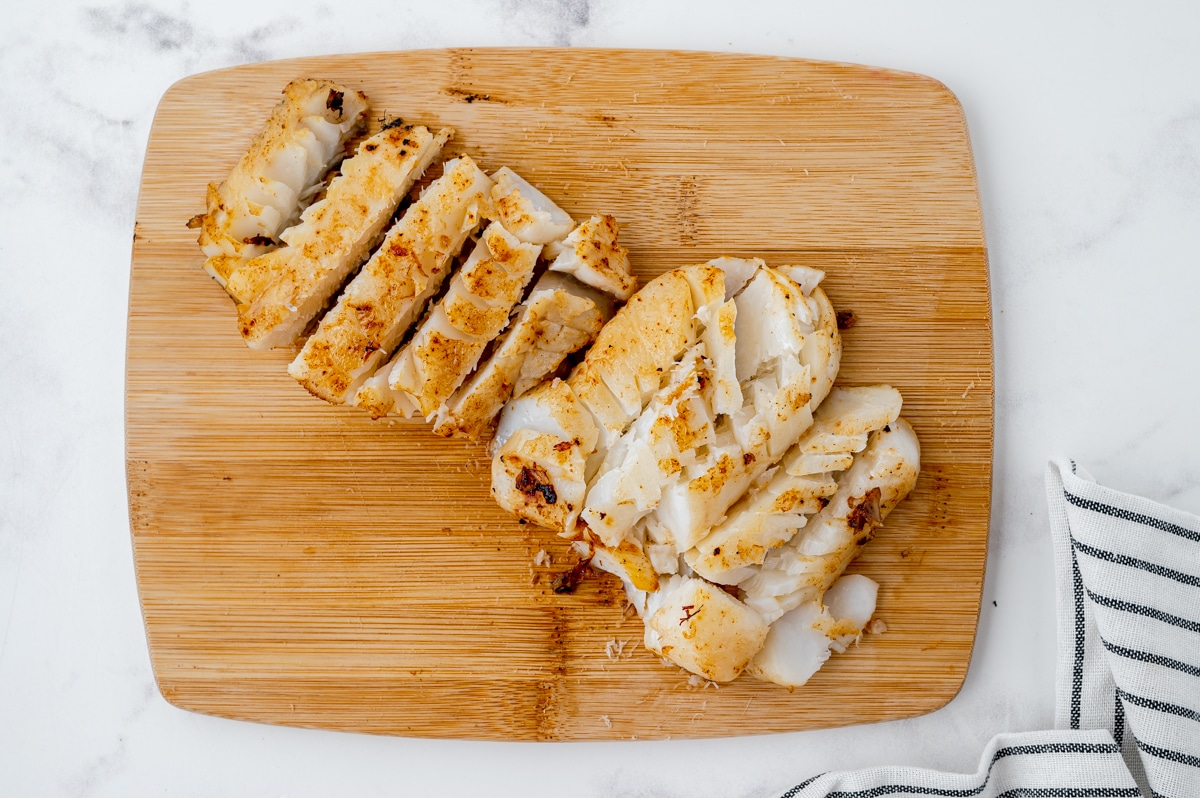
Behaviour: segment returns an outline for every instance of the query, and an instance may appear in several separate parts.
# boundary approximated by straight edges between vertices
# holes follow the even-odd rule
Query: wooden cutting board
[[[993,394],[987,259],[972,157],[962,111],[951,91],[927,77],[867,67],[768,57],[648,51],[469,49],[311,58],[246,66],[193,76],[174,85],[162,99],[150,136],[134,235],[126,387],[127,485],[138,583],[154,671],[164,698],[183,709],[263,722],[413,736],[537,740],[700,737],[795,730],[905,717],[934,710],[955,695],[965,677],[978,615],[989,522]],[[251,353],[236,333],[234,305],[206,274],[187,219],[203,210],[205,184],[225,177],[290,79],[331,77],[368,93],[373,114],[458,129],[451,152],[468,152],[489,170],[510,165],[580,219],[596,210],[615,214],[640,277],[727,253],[820,267],[836,308],[854,313],[838,384],[889,383],[899,388],[923,446],[923,473],[913,494],[894,514],[854,568],[881,583],[877,613],[888,629],[831,661],[807,686],[793,691],[745,678],[719,689],[700,689],[641,647],[641,622],[623,615],[621,585],[609,576],[591,575],[572,596],[554,594],[550,582],[574,560],[553,533],[514,523],[489,500],[486,446],[436,438],[422,423],[373,422],[357,410],[331,407],[309,396],[284,371],[293,352]],[[625,644],[615,660],[605,653],[610,640]],[[554,558],[547,567],[533,564],[541,548]]]

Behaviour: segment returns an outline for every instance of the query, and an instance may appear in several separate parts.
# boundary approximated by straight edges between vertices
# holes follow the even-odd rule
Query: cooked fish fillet
[[[850,467],[855,454],[866,446],[868,433],[894,422],[900,413],[902,400],[898,391],[888,385],[851,388],[835,388],[815,413],[813,425],[784,457],[766,485],[745,495],[729,511],[725,519],[684,555],[689,566],[706,579],[725,584],[736,584],[753,573],[747,566],[761,564],[769,551],[789,541],[838,489],[832,474]],[[831,436],[839,436],[844,447],[836,452],[813,453],[813,447],[831,440]]]
[[[496,185],[492,190],[494,216],[507,230],[523,242],[544,245],[560,241],[568,236],[575,224],[571,217],[544,194],[507,167],[502,167],[491,176]]]
[[[458,391],[439,410],[434,433],[479,439],[509,399],[521,396],[555,372],[566,357],[590,344],[612,314],[612,302],[604,295],[564,275],[547,273],[538,280],[511,327],[490,357]]]
[[[596,479],[589,487],[582,516],[588,527],[607,547],[616,548],[629,537],[636,524],[657,506],[664,487],[697,462],[698,450],[713,443],[715,418],[711,408],[713,381],[704,343],[697,343],[671,372],[671,382],[655,395],[645,410],[607,453]]]
[[[736,500],[786,452],[812,423],[812,412],[828,391],[840,360],[840,344],[834,311],[819,286],[806,298],[797,285],[778,271],[760,268],[736,297],[735,342],[735,365],[744,403],[718,427],[716,445],[710,446],[704,459],[685,471],[684,478],[665,487],[653,517],[667,532],[671,541],[681,553],[691,548],[719,522]]]
[[[574,368],[566,383],[572,401],[585,410],[599,434],[593,443],[577,451],[587,465],[579,480],[597,469],[609,446],[617,440],[663,383],[676,360],[696,341],[698,333],[691,285],[683,268],[666,273],[647,284],[603,328],[583,361]],[[501,415],[494,450],[492,492],[501,505],[521,518],[537,523],[552,522],[549,527],[569,536],[580,536],[574,524],[583,503],[576,504],[571,512],[557,514],[552,518],[514,499],[522,493],[513,481],[522,472],[496,466],[505,437],[533,422],[526,419],[527,396],[508,403]],[[574,445],[572,439],[560,439],[556,442],[565,449]],[[564,495],[577,488],[574,484],[555,491]],[[555,463],[545,463],[542,468],[549,476]]]
[[[800,533],[783,546],[768,553],[757,573],[739,584],[746,601],[770,622],[805,602],[819,598],[870,540],[889,513],[913,489],[919,472],[920,446],[912,427],[900,417],[871,435],[866,448],[856,456],[853,465],[837,478],[838,489],[825,507],[811,518]]]
[[[391,127],[364,141],[355,156],[344,162],[341,174],[331,182],[324,199],[306,209],[299,224],[283,234],[288,246],[249,261],[232,274],[227,288],[240,299],[239,324],[243,337],[253,350],[292,344],[374,246],[403,197],[440,151],[452,132],[444,129],[435,135],[423,127]]]
[[[364,126],[367,96],[329,80],[303,79],[288,83],[265,125],[223,183],[208,185],[206,213],[196,218],[200,231],[198,242],[207,259],[205,268],[224,288],[231,273],[245,261],[278,247],[280,233],[294,222],[328,170],[342,158],[346,141]]]
[[[737,259],[721,259],[730,269],[728,275],[719,267],[689,275],[701,340],[671,371],[671,381],[612,446],[589,484],[580,524],[607,549],[629,544],[638,548],[660,574],[679,573],[701,557],[692,548],[756,481],[770,477],[773,465],[812,423],[814,372],[827,374],[832,347],[813,347],[807,342],[818,333],[836,336],[836,320],[829,303],[805,295],[790,278],[759,263]],[[741,542],[728,533],[728,545],[714,544],[707,553],[723,563],[723,581],[746,577],[751,557],[785,541],[780,522],[754,525],[757,538]],[[817,512],[820,499],[837,491],[831,480],[808,480],[812,484],[793,485],[782,495],[760,491],[755,510],[794,504]],[[627,563],[599,557],[593,563],[641,589]],[[806,349],[827,357],[804,363]],[[716,358],[707,357],[711,345]]]
[[[619,227],[614,217],[597,215],[588,219],[571,232],[562,243],[562,252],[558,254],[550,268],[554,271],[571,274],[581,281],[622,300],[628,300],[637,289],[637,281],[630,273],[627,249],[617,243]]]
[[[683,668],[715,682],[728,682],[736,678],[762,647],[768,635],[768,626],[753,610],[720,588],[697,578],[672,577],[670,588],[663,590],[652,611],[645,615],[647,647]]]
[[[492,223],[486,230],[472,254],[453,279],[447,293],[424,320],[412,339],[396,356],[389,375],[389,387],[398,394],[397,410],[405,415],[416,413],[429,420],[476,366],[485,348],[507,326],[510,312],[519,300],[532,275],[541,246],[521,242],[498,223]]]
[[[595,446],[598,432],[591,417],[565,382],[554,380],[539,386],[508,405],[493,439],[492,494],[501,507],[521,518],[558,530],[573,528],[582,505],[585,487],[584,470],[587,455]]]
[[[912,488],[919,465],[919,444],[900,414],[901,395],[888,386],[833,389],[842,356],[834,309],[819,285],[824,273],[807,267],[769,268],[759,260],[725,258],[668,273],[647,285],[601,332],[594,347],[568,378],[507,403],[496,432],[492,491],[501,505],[522,518],[556,529],[591,557],[592,566],[619,576],[645,624],[645,646],[681,667],[715,681],[733,680],[743,669],[780,684],[802,685],[829,656],[856,639],[874,611],[876,584],[860,576],[837,579],[894,505]]]
[[[406,211],[400,221],[389,230],[381,246],[348,285],[289,367],[289,373],[314,395],[336,404],[353,398],[357,389],[391,353],[450,271],[452,259],[481,220],[488,200],[490,180],[468,157],[446,162],[444,171]]]
[[[879,585],[864,575],[852,574],[840,577],[820,600],[814,599],[788,612],[771,624],[764,644],[745,671],[755,677],[789,687],[803,686],[834,652],[842,653],[852,643],[858,640],[875,610]]]
[[[679,269],[664,274],[652,281],[629,301],[603,329],[585,359],[587,377],[576,378],[574,371],[570,380],[585,405],[594,410],[608,407],[607,398],[599,398],[594,409],[592,379],[598,379],[620,405],[620,418],[606,419],[602,426],[618,434],[639,415],[651,396],[665,383],[670,368],[697,337],[696,310],[685,270]],[[620,428],[611,427],[609,421]]]

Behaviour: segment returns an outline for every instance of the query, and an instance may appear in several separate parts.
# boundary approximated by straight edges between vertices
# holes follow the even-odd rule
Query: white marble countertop
[[[53,2],[9,4],[0,25],[0,263],[8,307],[0,316],[0,603],[0,795],[208,795],[773,796],[818,771],[890,762],[973,772],[985,742],[996,733],[1052,726],[1054,639],[1052,567],[1042,478],[1045,461],[1056,452],[1075,457],[1107,484],[1200,512],[1200,470],[1194,422],[1200,385],[1200,270],[1195,245],[1200,221],[1200,5],[1092,3],[749,3],[478,0],[364,5],[358,13],[331,2],[158,2],[82,6]],[[716,740],[587,744],[506,744],[399,739],[270,727],[200,716],[169,707],[154,686],[135,589],[124,482],[122,411],[126,300],[131,236],[142,156],[157,101],[172,81],[206,69],[300,55],[426,47],[549,44],[721,50],[850,61],[927,73],[955,90],[967,113],[978,169],[990,250],[996,363],[995,495],[983,611],[971,667],[960,695],[943,709],[918,719],[825,731]]]

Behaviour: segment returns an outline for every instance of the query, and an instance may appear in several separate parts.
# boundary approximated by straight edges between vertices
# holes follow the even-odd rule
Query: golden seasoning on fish
[[[598,432],[591,417],[565,382],[557,379],[541,385],[509,404],[493,438],[492,495],[501,507],[523,519],[557,530],[573,528],[583,504],[586,456],[595,446]]]
[[[249,261],[231,275],[227,288],[243,302],[239,306],[239,327],[248,347],[259,350],[292,344],[374,246],[404,196],[437,155],[452,132],[445,129],[434,135],[423,127],[408,128],[390,127],[362,142],[356,155],[343,163],[341,174],[332,181],[324,198],[304,211],[301,222],[283,235],[288,246]]]
[[[657,506],[664,487],[697,462],[698,450],[715,442],[714,415],[711,410],[713,380],[702,342],[692,348],[672,371],[671,381],[655,395],[645,410],[607,453],[596,478],[589,487],[582,518],[606,547],[615,548],[630,535],[636,524]]]
[[[675,270],[659,276],[632,298],[603,330],[584,360],[616,399],[622,409],[621,430],[636,418],[654,393],[662,386],[672,365],[696,341],[695,309],[690,285],[682,270]],[[588,396],[580,395],[585,404],[590,404]]]
[[[768,635],[768,625],[754,611],[722,589],[698,578],[672,577],[670,589],[665,589],[654,610],[645,614],[647,647],[685,669],[715,682],[731,682],[743,671],[762,647]]]
[[[612,316],[612,298],[627,299],[629,287],[636,285],[624,249],[620,249],[607,265],[612,279],[584,283],[570,273],[552,270],[542,276],[505,341],[464,387],[439,409],[435,433],[478,437],[510,397],[517,397],[558,370],[566,356],[593,342],[599,331],[598,321],[607,321]],[[546,197],[506,167],[494,173],[497,184],[493,191],[493,203],[500,222],[520,239],[534,243],[559,241],[569,230],[570,218]],[[618,229],[614,219],[602,225],[610,239],[606,245],[613,250]]]
[[[290,374],[314,395],[336,404],[347,402],[393,350],[450,273],[452,261],[487,212],[491,181],[470,158],[464,157],[446,162],[443,172],[405,212],[402,218],[389,230],[382,244],[348,285],[288,368]]]
[[[292,224],[319,187],[322,177],[342,158],[345,142],[364,126],[367,96],[329,80],[301,79],[288,84],[262,130],[222,183],[208,185],[206,213],[195,218],[189,226],[198,226],[200,231],[198,242],[207,259],[205,268],[224,288],[231,273],[245,261],[278,247],[281,233]]]
[[[887,385],[834,389],[816,412],[813,425],[785,455],[764,486],[747,492],[729,511],[725,519],[683,556],[689,566],[703,577],[718,583],[736,584],[757,572],[752,566],[761,565],[768,553],[790,540],[806,523],[809,517],[822,509],[837,489],[835,474],[851,466],[855,454],[865,448],[869,433],[889,425],[899,417],[902,401],[899,392]]]
[[[595,440],[578,451],[585,464],[583,477],[590,477],[601,463],[610,445],[617,440],[666,380],[675,361],[696,341],[698,333],[691,284],[682,269],[668,272],[651,281],[605,325],[582,362],[575,367],[565,383],[572,401],[587,414],[597,432]],[[546,513],[530,511],[522,502],[502,499],[520,494],[512,469],[493,468],[493,494],[505,509],[526,520],[539,524]],[[502,432],[519,429],[527,418],[536,418],[544,411],[535,407],[527,413],[531,393],[509,402],[500,417],[493,457],[495,462]],[[555,515],[565,523],[549,527],[572,538],[582,535],[575,523],[582,506],[577,504],[571,511]],[[562,438],[558,442],[564,449],[575,446],[572,439]],[[547,467],[529,455],[525,459],[551,474]]]
[[[492,191],[494,218],[502,224],[504,228],[523,242],[544,245],[560,241],[568,236],[575,224],[571,217],[544,194],[507,167],[502,167],[491,176],[496,184]]]
[[[388,376],[389,386],[397,395],[397,411],[406,416],[415,415],[430,419],[476,367],[485,347],[507,327],[510,311],[518,302],[532,275],[541,246],[521,242],[498,223],[492,223],[486,230],[471,255],[453,279],[448,291],[427,316],[410,341],[397,353]]]
[[[563,275],[548,273],[540,278],[521,307],[515,320],[490,357],[439,410],[434,432],[441,435],[479,439],[510,398],[518,398],[556,372],[566,357],[590,344],[612,314],[612,302],[608,297]]]
[[[782,546],[768,553],[758,571],[739,585],[745,600],[770,622],[802,604],[820,597],[860,552],[892,510],[914,487],[920,469],[920,446],[912,427],[901,417],[872,433],[864,450],[855,455],[853,465],[837,477],[837,491],[820,511],[811,517],[800,532]]]
[[[824,398],[840,360],[840,340],[836,327],[836,315],[820,287],[813,288],[811,297],[805,297],[795,283],[772,269],[760,269],[735,298],[737,309],[735,324],[736,351],[735,365],[743,396],[743,407],[726,417],[726,424],[718,429],[718,440],[701,462],[686,471],[685,479],[666,487],[654,515],[681,553],[691,548],[717,524],[736,500],[789,449],[812,423],[812,410]]]
[[[574,223],[566,213],[543,194],[506,166],[494,172],[484,215],[517,245],[534,245],[534,253],[540,253],[543,243],[560,239],[568,233]],[[468,396],[456,398],[462,417],[450,418],[453,412],[446,403],[453,400],[448,396],[436,409],[438,434],[478,437],[510,394],[488,395],[488,390],[511,391],[493,370],[491,377],[474,380],[475,392]],[[411,358],[414,353],[407,348],[358,387],[352,403],[378,418],[391,414],[409,416],[419,410],[417,403],[409,393],[392,385],[392,374],[402,358]],[[439,352],[435,356],[432,350],[423,353],[423,359],[431,356],[454,361],[456,370],[468,361],[472,370],[475,364],[465,352],[481,341],[485,350],[503,326],[484,341],[484,332],[466,328],[478,324],[490,325],[499,310],[498,305],[489,317],[472,322],[469,318],[463,317],[463,330],[472,340],[465,346],[458,343],[460,335],[444,330],[435,336],[432,344]],[[483,418],[487,408],[494,405],[491,417]],[[470,305],[457,304],[463,312],[469,312]],[[512,306],[502,302],[506,314]]]
[[[614,216],[598,215],[588,219],[571,232],[562,243],[562,252],[558,254],[550,268],[554,271],[571,274],[581,281],[622,300],[628,300],[637,289],[637,280],[630,275],[628,250],[617,243],[619,228]]]

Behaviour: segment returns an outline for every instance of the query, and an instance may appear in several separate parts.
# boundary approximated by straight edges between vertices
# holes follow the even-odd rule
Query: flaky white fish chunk
[[[554,298],[539,315],[540,320],[536,327],[537,342],[524,359],[513,390],[513,396],[520,396],[557,371],[567,356],[592,344],[605,323],[612,318],[615,308],[613,299],[600,291],[584,285],[570,276],[546,272],[539,280],[527,303],[542,302],[543,297]]]
[[[685,479],[665,487],[653,517],[667,532],[681,554],[693,547],[719,523],[732,505],[790,448],[812,423],[812,412],[830,388],[840,362],[840,339],[832,306],[819,286],[806,298],[794,282],[770,268],[757,268],[735,298],[735,362],[743,403],[718,430],[716,445],[708,447],[705,458],[685,471]]]
[[[492,495],[501,507],[520,518],[557,530],[572,528],[582,507],[585,489],[584,468],[587,455],[595,446],[598,432],[591,416],[584,408],[566,383],[557,379],[541,385],[507,405],[493,440]]]
[[[299,224],[282,234],[288,246],[247,261],[230,276],[227,289],[239,299],[239,328],[249,348],[260,350],[292,344],[374,246],[405,194],[437,155],[453,131],[443,130],[434,135],[425,128],[391,127],[362,142],[355,156],[343,162],[341,174],[330,183],[325,198],[305,209]]]
[[[688,564],[705,578],[724,584],[736,584],[749,575],[746,566],[761,564],[769,551],[785,543],[804,526],[809,516],[819,511],[838,487],[831,474],[850,467],[855,453],[865,448],[868,433],[885,427],[900,415],[902,400],[899,392],[889,386],[834,388],[816,412],[813,424],[784,458],[766,485],[750,492],[731,508],[726,518],[684,556]],[[811,453],[812,441],[831,442],[835,438],[845,442],[846,449],[833,453]]]
[[[697,462],[697,450],[715,441],[714,416],[711,407],[713,381],[704,343],[697,343],[671,372],[671,381],[655,395],[645,410],[608,452],[597,478],[590,486],[582,516],[588,527],[606,546],[614,548],[627,539],[635,524],[656,507],[664,486],[678,477],[685,468]]]
[[[206,257],[205,270],[225,287],[230,274],[245,261],[278,247],[281,233],[292,224],[320,184],[321,178],[342,158],[346,142],[365,125],[367,95],[326,79],[299,79],[289,83],[264,126],[223,183],[208,185],[206,213],[195,218],[192,224],[200,229],[198,242]]]
[[[660,588],[659,570],[653,563],[645,548],[635,540],[623,540],[613,548],[607,548],[600,541],[591,540],[587,543],[592,567],[615,575],[638,590],[654,592]]]
[[[564,275],[547,273],[540,278],[521,307],[515,320],[489,358],[439,410],[434,432],[443,435],[479,439],[510,398],[518,398],[556,372],[566,357],[590,344],[612,314],[612,302],[608,297]]]
[[[637,279],[630,274],[628,251],[617,243],[619,228],[614,216],[598,215],[589,218],[572,231],[562,243],[562,250],[549,268],[553,271],[571,274],[578,280],[622,300],[628,300],[637,289]]]
[[[708,265],[719,268],[724,276],[725,299],[729,300],[736,297],[759,270],[766,267],[766,262],[760,258],[742,258],[727,256],[722,256],[708,261]]]
[[[764,488],[750,492],[732,507],[727,517],[693,548],[684,554],[685,561],[698,574],[716,583],[736,584],[756,572],[751,566],[761,564],[769,551],[786,543],[805,525],[809,516],[819,511],[826,500],[836,492],[837,484],[826,475],[793,477],[780,468]]]
[[[757,613],[723,590],[701,579],[686,578],[661,597],[661,603],[646,619],[648,647],[684,669],[716,682],[728,682],[736,678],[763,646],[768,634],[768,627]]]
[[[915,485],[920,467],[920,446],[912,427],[901,417],[872,433],[865,449],[855,457],[853,465],[837,477],[838,489],[826,506],[813,516],[799,533],[784,545],[767,553],[757,574],[739,583],[745,601],[770,622],[805,602],[820,597],[873,537],[885,518]]]
[[[671,368],[688,347],[696,342],[698,333],[691,285],[684,268],[665,273],[651,281],[628,302],[602,330],[584,360],[572,373],[568,381],[575,393],[594,416],[601,431],[599,447],[606,451],[641,412],[652,396],[665,383]]]
[[[771,624],[765,643],[755,656],[746,671],[750,675],[788,687],[802,686],[816,673],[835,651],[842,654],[851,643],[858,640],[874,612],[877,600],[878,584],[866,576],[851,574],[839,578],[825,595],[824,602],[811,600],[788,612]]]
[[[712,266],[682,268],[664,274],[647,284],[604,326],[590,350],[565,382],[573,400],[589,415],[598,433],[594,445],[579,452],[585,461],[585,476],[593,475],[611,445],[616,442],[653,396],[664,384],[674,363],[697,340],[699,329],[688,270],[714,270]],[[515,500],[519,494],[529,495],[514,484],[521,468],[496,466],[502,444],[498,443],[493,456],[492,491],[504,507],[525,520],[543,524],[571,538],[583,537],[586,531],[575,528],[580,505],[569,512],[550,515],[528,502]],[[519,417],[527,406],[523,398],[509,402],[498,421],[497,442],[516,432],[526,422]],[[574,489],[564,484],[561,491],[552,483],[556,496]],[[553,470],[542,468],[548,478],[554,479]],[[518,462],[509,451],[509,464]],[[514,497],[510,502],[499,498],[505,496]],[[565,446],[569,440],[557,441]]]
[[[543,193],[518,175],[508,167],[502,167],[491,176],[496,185],[492,190],[494,218],[522,242],[543,245],[562,240],[568,236],[575,225],[573,219]]]
[[[807,266],[782,265],[776,268],[788,277],[800,287],[805,296],[809,296],[825,277],[825,271]]]
[[[731,298],[719,306],[708,321],[701,338],[706,347],[706,353],[711,363],[713,386],[712,407],[715,413],[723,415],[733,414],[742,407],[744,398],[736,372],[736,323],[737,305]]]
[[[566,382],[555,379],[538,386],[524,395],[509,402],[498,424],[492,443],[493,450],[501,448],[514,433],[521,429],[527,429],[542,433],[551,434],[564,441],[577,442],[587,452],[595,447],[598,435],[598,430],[592,418]]]
[[[585,459],[580,450],[580,446],[551,434],[537,432],[532,429],[524,428],[515,431],[496,452],[492,461],[492,495],[501,506],[518,517],[549,528],[563,528],[572,524],[583,502],[585,487],[584,475]]]
[[[780,272],[767,268],[758,270],[735,299],[740,310],[735,323],[737,378],[741,383],[755,378],[782,359],[798,360],[807,336],[814,332],[818,319],[798,286]]]

